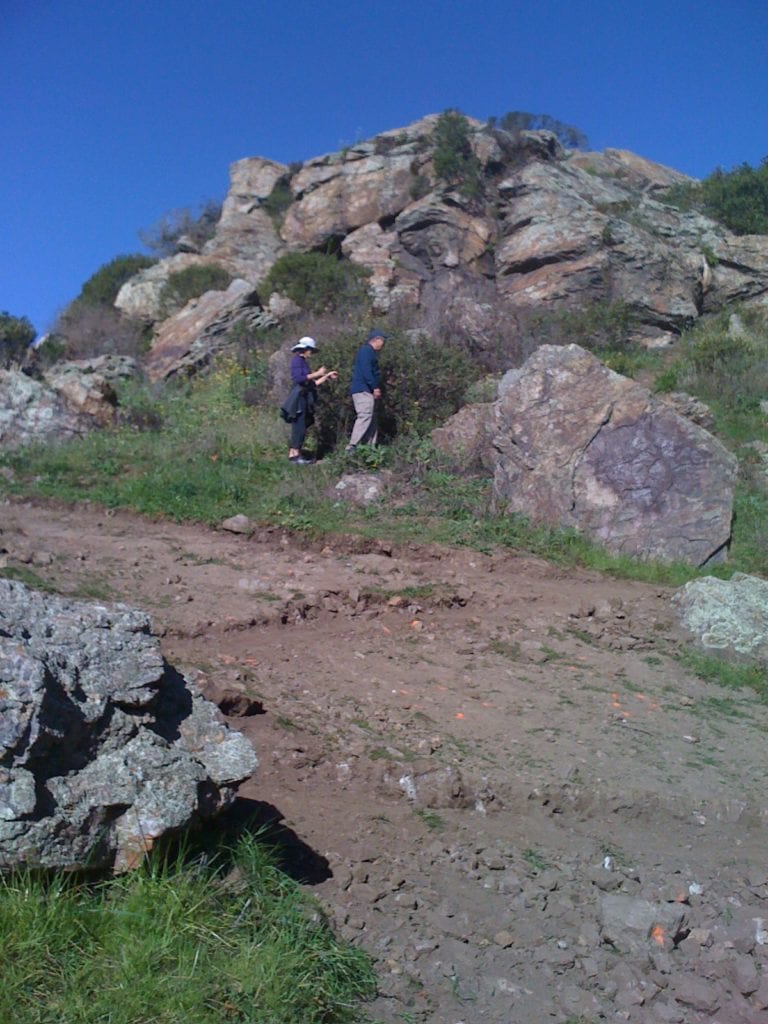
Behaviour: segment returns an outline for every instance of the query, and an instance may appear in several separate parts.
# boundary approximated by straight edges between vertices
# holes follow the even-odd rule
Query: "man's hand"
[[[372,393],[374,398],[375,399],[379,399],[381,396],[381,389],[379,388],[374,388]]]

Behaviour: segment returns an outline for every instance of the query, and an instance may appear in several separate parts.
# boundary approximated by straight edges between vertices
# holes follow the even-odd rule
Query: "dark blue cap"
[[[377,338],[380,338],[385,341],[387,340],[386,334],[382,331],[378,329],[372,329],[369,333],[366,339],[366,342],[369,342]]]

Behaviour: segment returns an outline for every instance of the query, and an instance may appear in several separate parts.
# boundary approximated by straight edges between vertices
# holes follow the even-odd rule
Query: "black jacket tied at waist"
[[[281,418],[288,423],[293,423],[303,414],[308,424],[313,421],[317,397],[316,387],[313,381],[307,383],[294,385],[279,410]]]

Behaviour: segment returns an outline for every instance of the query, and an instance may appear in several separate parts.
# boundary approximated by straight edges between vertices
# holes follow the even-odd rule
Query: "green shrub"
[[[719,168],[700,182],[681,183],[671,187],[661,197],[665,203],[683,211],[698,210],[718,221],[737,234],[768,234],[768,156],[755,169],[746,162],[728,172]]]
[[[425,337],[414,340],[398,332],[392,332],[379,357],[383,381],[383,393],[379,413],[379,440],[389,441],[405,435],[422,435],[443,422],[462,406],[466,390],[481,372],[473,361],[459,349],[432,341]],[[320,451],[327,451],[344,445],[348,439],[355,416],[348,390],[354,357],[362,342],[359,335],[348,334],[323,345],[322,364],[339,372],[339,380],[321,385],[316,427]]]
[[[718,169],[701,182],[701,198],[705,212],[737,234],[757,233],[762,234],[768,233],[768,158],[765,158],[757,169],[745,163],[729,172]]]
[[[506,132],[516,134],[523,130],[547,130],[554,133],[563,146],[570,148],[588,149],[588,138],[582,131],[574,126],[564,123],[546,114],[534,114],[522,111],[509,111],[500,118],[492,117],[488,119],[489,127],[497,127]]]
[[[225,291],[233,279],[227,270],[217,264],[196,264],[170,274],[160,293],[159,304],[163,315],[167,317],[180,310],[190,301],[209,291]]]
[[[142,270],[154,265],[157,261],[153,257],[138,254],[134,255],[118,255],[100,268],[85,282],[75,302],[87,306],[112,306],[122,285]]]
[[[3,310],[0,314],[0,368],[7,369],[14,364],[22,362],[36,333],[35,329],[27,317],[16,317]]]
[[[629,304],[620,300],[615,302],[597,301],[576,310],[567,310],[549,314],[544,314],[537,318],[539,325],[547,333],[554,333],[556,341],[564,343],[574,343],[589,350],[619,350],[631,345],[631,332],[637,320],[636,315]]]
[[[471,129],[467,117],[457,110],[449,108],[440,115],[433,131],[433,165],[436,176],[447,183],[459,186],[460,191],[469,196],[479,196],[482,192],[482,170],[471,144]]]
[[[275,291],[285,295],[304,310],[316,313],[333,312],[364,304],[367,297],[366,280],[370,272],[364,268],[331,254],[312,252],[305,253],[293,252],[281,256],[271,268],[260,289],[260,293],[265,300]]]
[[[681,338],[676,359],[656,383],[657,390],[682,389],[711,404],[719,413],[721,429],[729,422],[735,436],[753,430],[752,424],[759,411],[759,403],[768,393],[768,317],[757,310],[740,313],[741,326],[734,329],[729,312],[725,312],[699,322]],[[743,426],[737,426],[737,420],[742,420]]]
[[[268,213],[275,223],[279,225],[282,221],[286,211],[294,201],[294,197],[290,187],[290,180],[288,176],[284,176],[277,181],[273,187],[269,195],[262,203],[262,208]]]

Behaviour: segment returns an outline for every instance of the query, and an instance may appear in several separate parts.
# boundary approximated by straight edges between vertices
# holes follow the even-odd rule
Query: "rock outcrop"
[[[110,425],[114,420],[116,408],[115,382],[139,375],[139,369],[134,360],[124,356],[101,356],[93,359],[56,364],[38,380],[16,370],[0,370],[0,446],[11,450],[31,442],[59,441],[82,435],[94,427]]]
[[[183,829],[195,821],[212,817],[233,799],[236,784],[256,768],[254,750],[242,735],[229,730],[212,704],[188,688],[183,678],[164,662],[146,614],[123,605],[104,606],[43,595],[12,581],[0,579],[0,870],[16,867],[129,869],[136,866],[161,836]]]
[[[701,214],[681,211],[663,201],[669,188],[691,179],[627,151],[579,152],[565,150],[550,131],[531,131],[511,135],[470,120],[471,142],[481,175],[481,187],[468,195],[459,182],[446,184],[435,175],[433,133],[438,116],[431,115],[408,126],[291,167],[259,157],[241,159],[232,166],[230,187],[214,237],[197,253],[182,252],[137,275],[122,288],[116,305],[131,316],[158,319],[157,296],[169,273],[195,262],[218,263],[256,289],[277,258],[288,251],[332,251],[368,269],[371,298],[379,313],[407,306],[415,325],[448,340],[469,324],[477,348],[490,351],[501,342],[510,350],[521,319],[582,308],[594,302],[626,304],[635,318],[638,335],[648,344],[667,343],[697,317],[736,301],[768,301],[768,236],[737,237]]]
[[[146,362],[146,372],[151,381],[192,373],[208,363],[226,341],[227,332],[241,322],[254,326],[270,322],[270,316],[262,310],[253,287],[241,279],[235,279],[225,291],[210,291],[191,301],[180,311],[162,323]]]
[[[736,460],[718,440],[643,387],[609,369],[577,345],[559,346],[541,346],[520,368],[507,373],[499,386],[499,400],[460,413],[432,438],[443,450],[455,453],[459,437],[467,438],[465,458],[492,467],[497,507],[537,521],[580,530],[615,553],[701,565],[724,556],[730,536]]]

